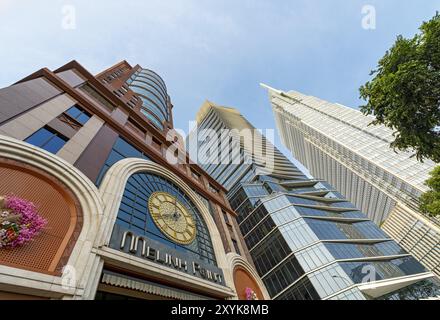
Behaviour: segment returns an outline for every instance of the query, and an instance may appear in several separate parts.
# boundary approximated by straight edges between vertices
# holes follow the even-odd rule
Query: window
[[[152,137],[152,144],[156,149],[161,150],[162,144],[160,140],[153,136]]]
[[[144,138],[146,134],[146,130],[144,128],[131,118],[129,118],[127,123],[127,127],[133,129],[133,130]]]
[[[209,190],[213,193],[219,193],[219,190],[214,187],[210,184],[208,186]]]
[[[232,239],[232,242],[234,246],[235,252],[240,255],[241,255],[239,247],[237,241],[234,239]]]
[[[127,158],[139,158],[151,161],[153,161],[138,149],[125,140],[123,138],[119,137],[114,144],[110,153],[105,163],[101,169],[100,173],[95,183],[98,187],[101,182],[105,174],[111,166],[120,160]]]
[[[230,222],[227,212],[226,212],[222,210],[224,217],[224,219],[226,223],[230,223]]]
[[[26,139],[24,141],[46,150],[55,154],[61,149],[68,140],[68,139],[59,133],[49,127],[45,126],[37,131]]]
[[[81,108],[77,106],[73,106],[65,112],[68,115],[75,120],[83,125],[91,118],[91,114],[85,111]]]
[[[191,168],[191,173],[192,177],[196,179],[196,180],[200,180],[200,174],[192,169]]]
[[[216,261],[210,235],[205,222],[201,214],[196,206],[185,192],[172,182],[161,176],[150,173],[138,173],[133,175],[128,179],[117,217],[116,224],[131,230],[141,236],[142,235],[159,242],[163,245],[174,249],[182,253],[186,253],[192,255],[209,264],[216,265]],[[185,245],[176,243],[167,238],[155,224],[149,211],[148,204],[148,200],[153,192],[164,191],[174,196],[183,204],[193,217],[197,227],[196,238],[192,243]]]
[[[131,109],[135,108],[136,104],[132,101],[128,101],[127,103],[129,107],[133,108]]]
[[[115,106],[100,93],[93,87],[87,83],[80,88],[80,89],[87,93],[90,96],[95,99],[107,109],[107,111],[112,112],[115,108]]]
[[[156,128],[161,129],[159,130],[164,130],[164,127],[161,122],[157,120],[154,116],[147,111],[148,110],[140,109],[141,113],[147,117],[152,123],[152,124],[156,126]]]
[[[121,90],[114,90],[113,92],[116,96],[121,97],[124,95]]]
[[[151,100],[160,107],[162,107],[165,111],[166,109],[166,101],[162,99],[159,99],[155,94],[144,88],[136,85],[131,84],[130,89],[136,93],[141,95]]]

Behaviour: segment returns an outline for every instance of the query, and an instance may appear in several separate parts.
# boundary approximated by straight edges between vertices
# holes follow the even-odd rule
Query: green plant
[[[431,178],[426,181],[426,185],[431,189],[420,197],[420,209],[422,212],[431,216],[440,216],[440,166],[437,166],[430,174]]]
[[[413,150],[418,159],[423,161],[426,157],[440,163],[440,16],[438,12],[430,21],[424,22],[420,28],[421,32],[410,39],[399,36],[393,46],[379,62],[377,68],[370,73],[375,77],[360,88],[360,96],[368,102],[360,108],[363,113],[373,115],[377,118],[372,124],[382,124],[395,130],[395,139],[390,146],[399,150]]]

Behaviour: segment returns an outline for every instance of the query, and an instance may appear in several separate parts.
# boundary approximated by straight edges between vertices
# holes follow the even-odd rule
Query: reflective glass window
[[[65,113],[83,125],[91,118],[91,114],[87,112],[78,106],[74,106],[70,108],[65,112]]]
[[[56,131],[49,127],[45,126],[37,131],[33,134],[24,140],[26,142],[41,148],[54,154],[58,152],[65,144],[69,140],[67,138]]]
[[[138,149],[129,143],[125,139],[118,137],[112,148],[112,149],[101,170],[96,181],[96,185],[100,184],[105,174],[112,165],[121,160],[127,158],[140,158],[151,161],[151,159]]]
[[[138,235],[144,235],[152,239],[160,242],[176,250],[188,253],[196,256],[207,263],[216,264],[214,252],[208,229],[199,211],[195,205],[185,192],[172,182],[160,176],[149,173],[140,173],[132,176],[128,179],[127,186],[123,196],[122,203],[118,214],[116,223],[120,224],[135,232]],[[148,204],[148,200],[151,194],[157,191],[164,191],[176,197],[178,201],[185,205],[186,209],[192,214],[195,221],[197,230],[196,234],[196,238],[191,244],[185,245],[178,244],[168,239],[156,226],[149,213]]]
[[[141,109],[141,113],[145,115],[149,120],[153,122],[153,123],[158,129],[162,130],[164,129],[163,124],[158,121],[154,116],[145,110]]]

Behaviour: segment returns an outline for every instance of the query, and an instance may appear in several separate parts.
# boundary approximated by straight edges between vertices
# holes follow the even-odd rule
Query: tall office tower
[[[73,60],[55,71],[43,69],[0,91],[0,299],[14,298],[94,299],[261,299],[270,297],[253,266],[236,221],[236,215],[226,198],[226,190],[199,167],[189,162],[180,137],[173,132],[172,104],[162,77],[152,71],[123,61],[95,76]]]
[[[238,223],[255,265],[271,297],[275,299],[414,299],[440,295],[439,284],[437,279],[360,211],[325,181],[308,178],[303,174],[269,142],[263,139],[260,134],[237,110],[219,106],[206,101],[197,115],[198,128],[189,135],[187,141],[193,161],[197,160],[202,168],[227,187],[229,200],[233,209],[238,213]],[[224,160],[211,164],[209,160],[213,156]],[[244,147],[251,139],[254,148]],[[233,130],[227,137],[224,128]],[[243,159],[239,161],[234,155],[241,154]],[[232,142],[225,146],[224,141]]]
[[[197,137],[193,131],[190,136],[194,141],[187,140],[187,144],[189,148],[193,147],[194,149],[189,149],[190,153],[199,152],[198,164],[217,181],[229,191],[238,181],[247,179],[250,177],[267,173],[279,174],[283,176],[298,177],[304,176],[302,172],[291,164],[291,163],[280,151],[271,144],[267,142],[266,137],[258,133],[256,138],[250,136],[240,140],[240,133],[230,129],[252,129],[244,134],[253,134],[253,128],[243,116],[235,109],[227,108],[216,106],[207,100],[198,112],[197,117],[198,129],[202,130],[207,129],[211,129],[201,134]],[[223,132],[228,136],[222,136],[222,130],[227,130]],[[202,141],[195,141],[196,138],[205,140]],[[229,164],[237,164],[232,166]]]
[[[389,146],[394,139],[392,130],[382,126],[368,126],[374,118],[363,114],[359,111],[337,104],[331,103],[292,91],[286,93],[266,86],[269,90],[269,94],[278,128],[283,144],[292,151],[293,155],[308,168],[313,176],[326,179],[389,234],[428,268],[440,276],[440,220],[430,218],[419,213],[417,209],[419,196],[428,189],[424,183],[435,164],[431,161],[419,162],[407,152],[394,152]]]

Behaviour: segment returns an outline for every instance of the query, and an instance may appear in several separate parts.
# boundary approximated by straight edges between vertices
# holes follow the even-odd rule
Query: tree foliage
[[[363,113],[373,115],[377,118],[372,124],[382,124],[393,129],[395,139],[390,146],[396,150],[412,150],[420,161],[429,158],[436,162],[440,162],[440,16],[438,12],[430,21],[424,22],[420,28],[421,32],[410,39],[399,36],[393,46],[379,62],[377,68],[370,73],[374,78],[360,88],[360,96],[368,103],[360,108]]]
[[[440,216],[440,166],[437,166],[431,174],[431,178],[426,181],[427,186],[431,189],[427,192],[420,197],[420,204],[421,202],[420,208],[423,213],[433,216]]]

